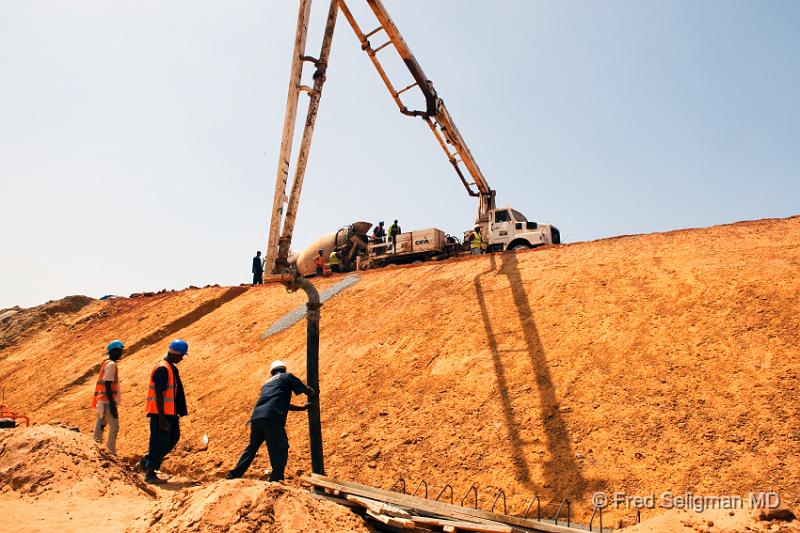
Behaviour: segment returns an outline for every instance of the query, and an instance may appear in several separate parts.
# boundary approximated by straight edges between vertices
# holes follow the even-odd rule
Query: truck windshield
[[[514,218],[516,222],[520,222],[524,223],[528,222],[527,218],[524,215],[517,211],[512,209],[513,218]]]

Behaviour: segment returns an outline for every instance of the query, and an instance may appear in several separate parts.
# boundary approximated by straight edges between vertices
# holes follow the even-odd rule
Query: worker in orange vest
[[[159,469],[164,458],[176,445],[180,439],[179,418],[188,414],[184,391],[177,366],[188,353],[188,343],[180,338],[170,343],[167,355],[151,372],[146,403],[146,413],[150,420],[150,431],[149,450],[139,463],[140,468],[146,472],[145,480],[149,483],[161,483],[155,472]]]
[[[102,445],[104,429],[107,425],[109,429],[106,447],[112,454],[116,454],[116,442],[119,426],[118,418],[119,388],[119,380],[117,362],[122,356],[124,348],[123,341],[115,340],[107,344],[107,353],[108,357],[101,365],[94,392],[92,406],[96,411],[96,420],[94,432],[94,439]]]
[[[319,278],[323,276],[324,268],[324,263],[325,265],[323,254],[324,253],[323,249],[319,249],[318,254],[314,259],[314,263],[316,268],[316,274]]]

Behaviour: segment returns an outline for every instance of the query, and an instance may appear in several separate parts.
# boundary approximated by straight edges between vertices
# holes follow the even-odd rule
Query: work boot
[[[150,484],[160,484],[164,482],[164,480],[160,479],[156,474],[154,470],[148,470],[145,477],[145,482],[146,482]]]
[[[241,475],[237,475],[233,472],[228,472],[226,476],[225,475],[225,479],[231,480],[232,479],[238,479],[242,477]]]

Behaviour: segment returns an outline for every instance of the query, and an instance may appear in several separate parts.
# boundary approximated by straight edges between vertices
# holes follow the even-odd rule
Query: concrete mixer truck
[[[391,264],[406,264],[430,260],[444,259],[461,253],[463,247],[459,241],[437,228],[430,228],[398,234],[395,243],[385,237],[380,239],[371,239],[366,235],[372,224],[358,221],[335,232],[324,234],[289,261],[302,276],[310,276],[316,272],[315,258],[321,249],[326,263],[332,252],[337,252],[341,260],[340,268],[342,272],[382,267]]]
[[[294,263],[298,272],[305,277],[315,273],[314,259],[318,255],[319,250],[323,250],[323,256],[326,262],[332,252],[338,252],[340,257],[342,271],[351,271],[357,269],[357,259],[367,250],[368,242],[367,233],[373,224],[367,222],[355,222],[336,231],[325,234],[309,245],[292,259],[289,263]]]

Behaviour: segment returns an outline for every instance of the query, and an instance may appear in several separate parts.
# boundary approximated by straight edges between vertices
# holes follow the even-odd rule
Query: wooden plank
[[[511,533],[515,530],[511,526],[499,524],[495,526],[486,524],[478,524],[462,522],[452,522],[454,523],[444,525],[442,529],[446,532],[453,533],[457,531],[467,531],[483,533]]]
[[[445,524],[451,522],[451,521],[438,518],[427,517],[423,517],[414,515],[410,518],[414,523],[425,526],[430,526],[441,527]]]
[[[464,531],[471,531],[487,533],[512,533],[515,529],[510,526],[502,524],[483,524],[460,521],[455,521],[429,517],[412,516],[411,520],[416,524],[428,526],[443,527],[447,532],[449,527],[453,531],[459,530]]]
[[[402,527],[402,525],[398,524],[390,524],[391,517],[388,517],[372,511],[368,509],[366,512],[367,515],[380,522],[384,524]]]
[[[372,511],[378,514],[382,514],[402,518],[409,519],[412,515],[408,512],[398,507],[391,504],[368,498],[351,495],[347,495],[346,499]]]
[[[407,511],[397,506],[387,503],[383,503],[383,513],[388,515],[406,519],[410,519],[412,515]]]
[[[373,499],[379,499],[392,504],[410,507],[434,514],[442,514],[468,520],[477,518],[458,512],[462,508],[429,500],[374,488],[351,483],[342,484],[336,480],[312,474],[312,476],[301,478],[306,482],[319,487],[331,490],[337,489],[355,495]],[[489,522],[485,519],[476,519],[481,521]],[[451,509],[443,509],[444,506]]]
[[[384,524],[377,525],[375,522],[371,522],[372,528],[376,530],[388,533],[432,533],[432,530],[427,528],[415,527],[408,528],[391,526]]]
[[[366,514],[376,520],[386,525],[394,527],[398,527],[406,529],[415,528],[414,522],[410,520],[399,518],[392,517],[374,512],[370,510],[366,510]]]
[[[349,494],[345,496],[348,501],[353,502],[377,514],[382,514],[383,510],[383,503],[378,501]]]
[[[357,509],[362,509],[363,507],[356,503],[340,498],[331,495],[326,493],[324,494],[317,493],[312,491],[310,494],[313,497],[322,500],[326,500],[347,507]]]
[[[493,524],[500,523],[550,533],[585,533],[586,530],[544,522],[487,512],[477,509],[467,508],[367,486],[352,482],[343,481],[316,474],[312,474],[302,479],[310,484],[332,490],[337,489],[343,492],[374,499],[436,515],[447,516],[462,520]],[[612,531],[609,527],[603,531]]]

